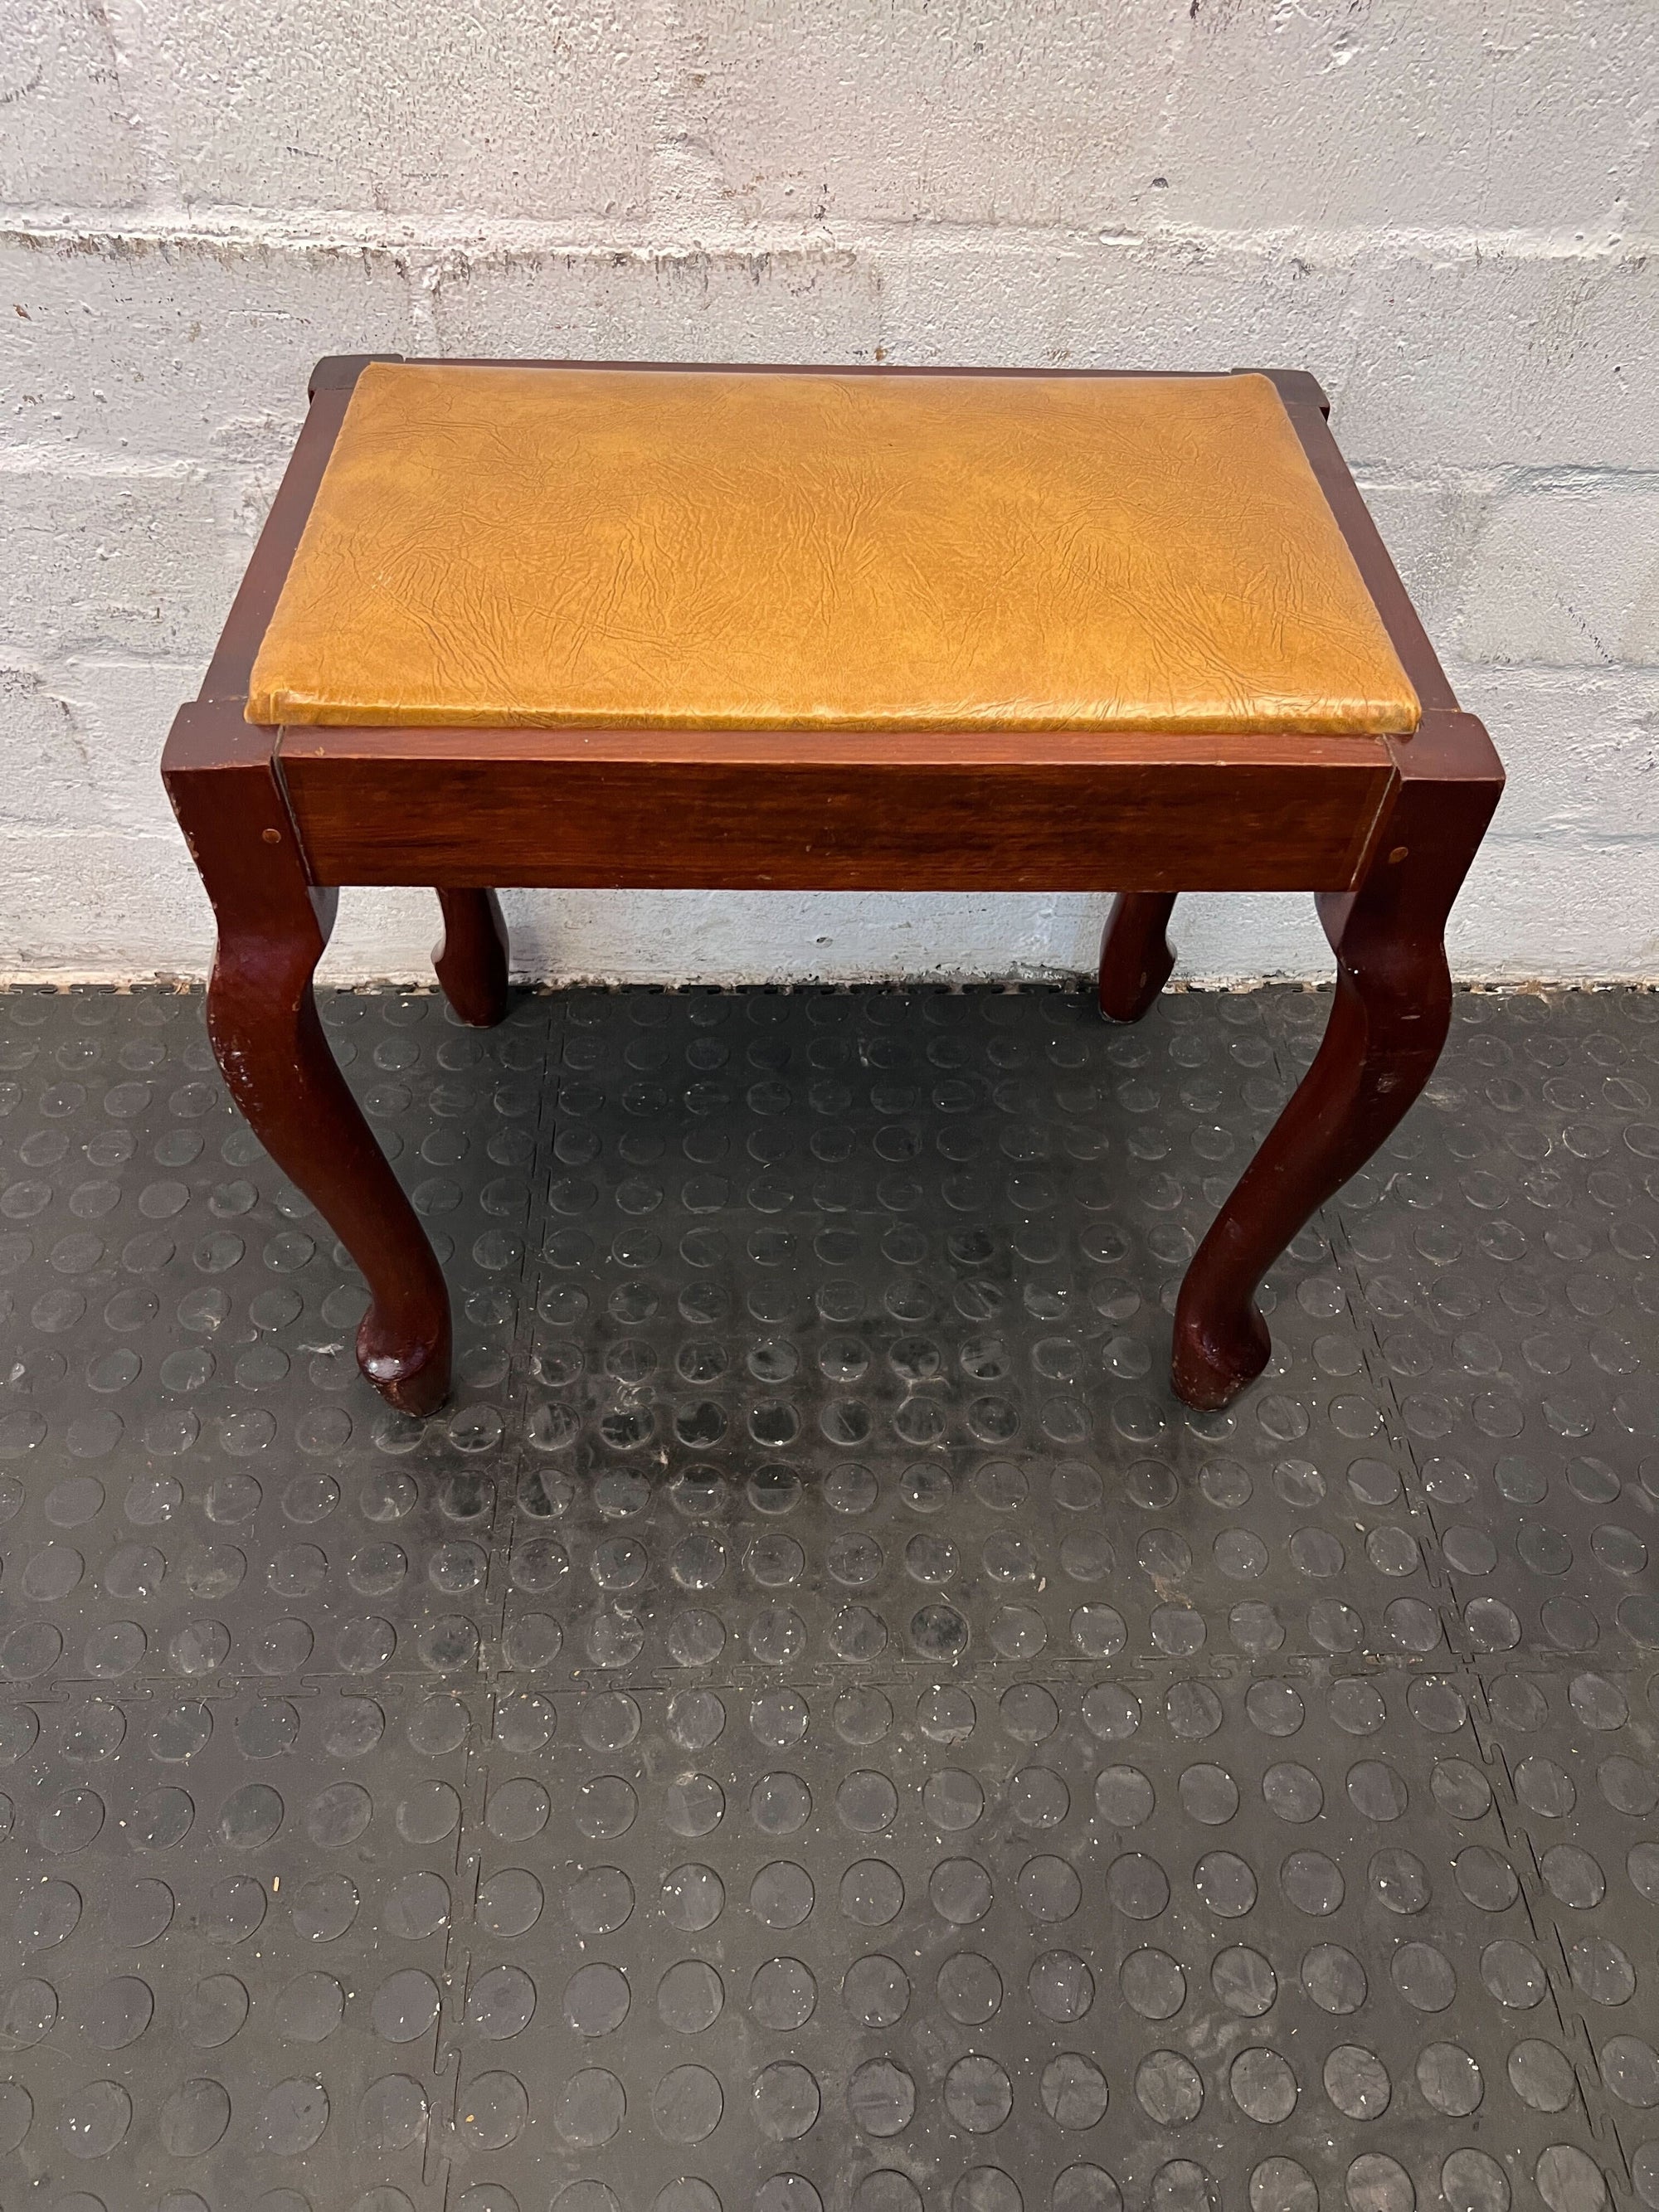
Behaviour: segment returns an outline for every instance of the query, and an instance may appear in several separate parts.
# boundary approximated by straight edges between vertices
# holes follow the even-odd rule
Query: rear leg
[[[433,958],[440,985],[457,1016],[470,1026],[489,1027],[500,1023],[507,1010],[509,942],[496,894],[489,889],[459,889],[439,890],[446,934],[434,951]]]
[[[1120,893],[1115,897],[1103,934],[1099,970],[1098,997],[1101,1013],[1107,1019],[1124,1023],[1136,1022],[1148,1012],[1172,972],[1175,956],[1167,941],[1166,930],[1176,894]]]

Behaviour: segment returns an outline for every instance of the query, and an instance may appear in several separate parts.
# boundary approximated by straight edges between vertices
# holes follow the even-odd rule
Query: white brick
[[[624,5],[574,6],[551,0],[494,0],[484,9],[458,8],[441,0],[291,0],[280,9],[249,8],[244,0],[149,0],[122,8],[136,96],[185,204],[271,209],[364,210],[392,216],[492,215],[518,219],[638,212],[647,188],[653,87],[641,31],[647,11]]]
[[[122,94],[107,15],[94,0],[9,0],[0,33],[0,202],[40,206],[68,203],[85,209],[131,206],[143,198],[147,181],[147,161]]]
[[[1101,9],[1063,0],[944,9],[924,0],[688,1],[681,15],[685,111],[692,139],[708,148],[722,196],[749,216],[1104,227],[1176,222],[1243,231],[1260,226],[1616,227],[1651,143],[1651,85],[1659,55],[1659,20],[1645,0],[1517,0],[1500,11],[1420,0],[1382,9],[1315,0],[1302,5]]]
[[[1499,501],[1480,536],[1458,631],[1461,651],[1477,660],[1599,665],[1618,663],[1659,665],[1659,475],[1606,476],[1583,475],[1523,486]]]
[[[1528,465],[1650,467],[1659,449],[1659,381],[1648,372],[1659,314],[1659,256],[1477,253],[1423,259],[1395,247],[1311,258],[1268,238],[1254,246],[1157,238],[1099,241],[927,232],[881,252],[882,343],[894,361],[978,361],[1063,365],[1224,368],[1240,363],[1307,366],[1334,396],[1333,426],[1354,465],[1378,476]]]
[[[1054,943],[1054,898],[1024,895],[887,895],[674,891],[627,893],[518,893],[503,902],[514,937],[514,966],[532,972],[653,982],[715,981],[732,975],[756,981],[817,977],[842,980],[896,975],[993,975],[1054,974],[1070,964]]]
[[[248,549],[224,532],[210,485],[185,475],[77,473],[46,469],[0,471],[0,498],[8,516],[0,546],[0,638],[29,653],[53,654],[112,649],[137,655],[188,657],[205,653],[216,637]]]
[[[162,974],[204,975],[211,962],[213,941],[212,915],[180,837],[146,838],[117,833],[82,831],[0,837],[0,869],[3,869],[7,896],[0,912],[0,977],[40,975],[127,980]]]
[[[1066,900],[1045,930],[994,912],[1006,902],[986,900],[982,915],[963,914],[956,899],[812,902],[813,914],[758,912],[714,894],[515,894],[507,898],[516,947],[530,946],[535,973],[664,980],[936,974],[994,976],[1088,969],[1097,949],[1099,902],[1087,920]],[[9,896],[0,916],[0,979],[27,975],[131,979],[156,974],[204,975],[213,954],[212,918],[180,841],[99,835],[0,837]],[[1659,972],[1659,845],[1491,839],[1483,851],[1447,932],[1455,974],[1500,980],[1650,980]],[[1333,967],[1308,901],[1206,896],[1182,902],[1170,934],[1183,955],[1178,974],[1213,981],[1281,974],[1328,981]],[[426,893],[360,892],[343,899],[341,927],[321,972],[325,980],[429,980],[428,946],[437,933],[435,904]],[[684,961],[671,963],[664,951],[675,928],[684,933]],[[848,929],[860,933],[864,959],[849,959]],[[636,970],[625,948],[645,955]],[[549,915],[538,928],[529,910]]]
[[[111,833],[163,839],[178,835],[158,774],[162,745],[174,710],[198,687],[199,669],[129,662],[70,664],[46,675],[25,665],[0,666],[0,837],[73,828],[75,835]]]
[[[1659,841],[1493,837],[1481,849],[1447,929],[1447,950],[1455,975],[1518,981],[1652,981],[1659,971]]]
[[[1649,841],[1659,850],[1659,677],[1638,672],[1545,671],[1453,663],[1447,669],[1462,705],[1485,722],[1505,763],[1509,781],[1492,834],[1502,837]]]
[[[1652,373],[1654,332],[1659,323],[1659,258],[1636,249],[1613,255],[1528,254],[1474,248],[1425,258],[1399,251],[1358,267],[1350,318],[1350,370],[1333,386],[1334,428],[1357,462],[1408,468],[1523,465],[1651,467],[1659,451],[1659,380]]]
[[[0,236],[0,440],[83,443],[105,450],[211,459],[224,441],[239,452],[264,427],[282,425],[288,443],[305,411],[307,374],[317,358],[333,352],[413,351],[407,272],[392,254],[211,239],[167,244],[89,234],[82,238]]]
[[[1495,472],[1448,472],[1432,478],[1396,478],[1361,472],[1358,484],[1426,630],[1443,657],[1451,649],[1466,578],[1496,478]]]
[[[678,360],[857,361],[872,358],[878,341],[878,289],[875,273],[850,254],[827,251],[795,252],[588,252],[452,258],[433,300],[441,349],[447,355]]]
[[[342,890],[334,932],[318,971],[319,981],[346,983],[382,977],[424,984],[433,981],[431,951],[442,935],[441,918],[434,891],[422,888],[358,887]]]
[[[1481,232],[1534,226],[1600,233],[1625,225],[1628,196],[1652,147],[1652,82],[1659,60],[1659,17],[1647,0],[1511,0],[1500,9],[1413,0],[1382,8],[1321,0],[1255,9],[1205,3],[1190,11],[1170,119],[1160,133],[1166,219],[1236,228],[1371,225],[1434,230],[1449,223]]]
[[[1237,365],[1308,366],[1324,377],[1339,374],[1350,352],[1343,315],[1352,276],[1345,268],[1300,264],[1287,256],[1187,241],[1126,240],[1109,241],[1007,240],[965,233],[959,240],[920,234],[906,252],[893,251],[881,262],[882,343],[894,362],[1225,370]]]
[[[76,819],[84,808],[88,779],[88,747],[67,702],[55,695],[36,670],[25,666],[0,665],[0,837],[24,831],[55,829]]]
[[[27,665],[0,673],[0,969],[116,975],[206,966],[210,918],[155,775],[168,717],[193,684],[304,406],[305,374],[319,355],[346,351],[1212,368],[1276,362],[1311,367],[1335,396],[1337,430],[1464,700],[1487,720],[1510,770],[1510,790],[1449,934],[1462,970],[1503,976],[1659,974],[1659,387],[1650,373],[1659,297],[1651,103],[1659,22],[1652,0],[1508,0],[1497,10],[1430,0],[1188,0],[1103,11],[1073,0],[834,0],[502,1],[484,12],[356,0],[12,0],[0,47],[0,194],[37,235],[0,237],[0,641]],[[1103,899],[514,893],[508,900],[521,969],[646,979],[1064,972],[1092,965]],[[1310,899],[1185,898],[1174,930],[1188,975],[1330,973]],[[327,973],[428,975],[434,902],[421,890],[349,894]]]
[[[160,763],[166,737],[177,708],[197,694],[203,673],[201,663],[154,664],[92,659],[70,662],[52,672],[52,687],[72,713],[85,757],[85,773],[89,804],[88,827],[122,830],[139,836],[165,840],[179,835],[161,781]]]
[[[1094,223],[1129,217],[1134,189],[1151,180],[1141,144],[1170,82],[1164,40],[1114,36],[1099,11],[1039,0],[1036,6],[939,9],[917,0],[840,0],[828,7],[793,0],[759,9],[742,0],[690,0],[682,16],[683,105],[691,142],[708,148],[721,196],[744,215],[788,218],[929,218],[972,223]]]

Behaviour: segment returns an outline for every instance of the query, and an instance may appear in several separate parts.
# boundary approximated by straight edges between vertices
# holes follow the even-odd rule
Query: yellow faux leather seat
[[[1265,376],[1090,378],[940,372],[882,374],[375,363],[362,373],[252,677],[247,717],[262,724],[884,730],[1058,729],[1179,732],[1405,733],[1417,726],[1419,702],[1319,488],[1275,386]]]

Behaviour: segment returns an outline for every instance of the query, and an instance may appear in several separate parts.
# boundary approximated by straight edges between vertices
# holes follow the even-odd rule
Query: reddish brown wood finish
[[[1502,787],[1502,769],[1480,725],[1462,714],[1328,431],[1325,394],[1304,371],[1270,371],[1426,712],[1411,739],[1104,737],[1086,733],[852,733],[252,729],[241,719],[250,672],[364,356],[319,363],[311,410],[195,707],[181,711],[163,763],[167,787],[218,915],[220,941],[209,1004],[210,1031],[228,1083],[264,1144],[348,1246],[371,1287],[358,1352],[366,1376],[395,1404],[418,1413],[440,1403],[447,1386],[450,1314],[441,1275],[419,1224],[334,1065],[315,1014],[311,987],[339,884],[429,883],[440,888],[447,933],[434,957],[441,985],[463,1020],[497,1021],[506,1006],[506,937],[491,885],[1117,890],[1102,946],[1100,1004],[1113,1019],[1139,1018],[1169,976],[1166,922],[1181,889],[1312,890],[1338,959],[1338,991],[1322,1051],[1194,1258],[1176,1308],[1175,1388],[1194,1406],[1222,1405],[1266,1364],[1268,1334],[1253,1301],[1263,1273],[1304,1221],[1370,1155],[1419,1091],[1443,1042],[1450,1000],[1441,930]]]
[[[570,887],[1103,890],[1127,882],[1150,889],[1347,889],[1357,880],[1396,777],[1384,738],[1238,738],[1034,733],[872,733],[293,729],[280,733],[280,766],[308,854],[323,881],[416,882]]]
[[[232,606],[198,696],[201,701],[222,699],[235,702],[239,713],[246,702],[253,662],[282,588],[351,394],[348,385],[314,386],[307,416]]]
[[[361,1370],[399,1410],[424,1414],[441,1402],[448,1386],[452,1328],[447,1288],[427,1237],[339,1072],[317,1018],[312,978],[331,929],[337,892],[313,885],[271,761],[269,736],[246,724],[235,702],[204,702],[181,709],[168,742],[163,769],[169,795],[216,910],[219,941],[206,1002],[210,1041],[234,1098],[261,1141],[347,1246],[367,1280],[372,1301],[356,1334]]]
[[[459,888],[439,891],[446,934],[434,951],[433,959],[439,982],[457,1016],[470,1025],[487,1028],[499,1023],[507,1012],[508,992],[508,941],[503,917],[494,890]]]
[[[1337,988],[1325,1036],[1316,1059],[1217,1217],[1188,1268],[1176,1306],[1172,1369],[1178,1395],[1197,1407],[1222,1407],[1267,1364],[1271,1341],[1254,1297],[1264,1273],[1308,1218],[1365,1163],[1419,1096],[1439,1055],[1450,1016],[1450,986],[1443,942],[1444,921],[1497,801],[1490,744],[1481,726],[1462,714],[1437,714],[1425,722],[1418,759],[1431,766],[1405,779],[1381,848],[1356,892],[1318,898],[1321,920],[1338,959]]]
[[[1175,893],[1122,892],[1115,897],[1103,934],[1098,976],[1098,1002],[1103,1017],[1127,1024],[1140,1019],[1154,1003],[1174,967],[1174,954],[1167,941],[1166,930],[1175,902]]]

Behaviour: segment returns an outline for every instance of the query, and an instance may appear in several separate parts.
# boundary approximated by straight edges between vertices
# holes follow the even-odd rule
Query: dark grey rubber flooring
[[[1305,992],[1169,998],[1139,1030],[1109,1032],[1067,992],[544,996],[481,1038],[423,995],[336,996],[326,1024],[446,1256],[459,1313],[455,1408],[424,1425],[386,1413],[355,1376],[351,1270],[227,1104],[191,996],[20,994],[0,999],[0,2205],[87,2212],[1492,2212],[1659,2204],[1659,996],[1465,997],[1431,1097],[1273,1277],[1273,1370],[1226,1416],[1187,1415],[1164,1382],[1170,1297],[1195,1237],[1315,1044],[1325,1001]]]

